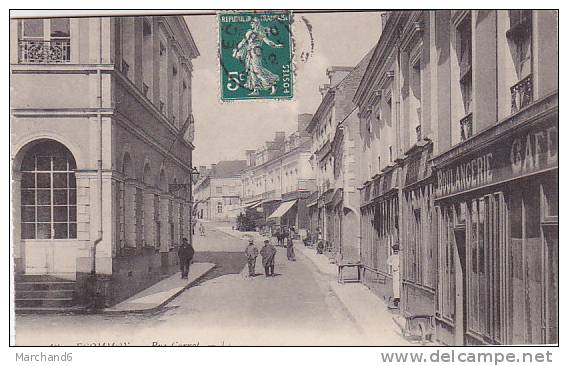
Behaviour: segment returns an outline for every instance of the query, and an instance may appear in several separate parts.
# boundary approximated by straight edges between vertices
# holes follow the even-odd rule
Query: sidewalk
[[[104,313],[118,313],[145,312],[155,310],[163,306],[172,300],[215,267],[214,263],[193,263],[190,268],[188,279],[181,279],[179,272],[138,293],[122,302],[111,307],[103,310]]]
[[[329,263],[329,259],[324,255],[317,255],[315,249],[296,244],[295,249],[311,261],[316,269],[325,276],[329,278],[331,289],[339,299],[372,344],[377,345],[383,344],[385,339],[389,339],[389,345],[396,346],[411,346],[416,344],[410,342],[402,336],[399,326],[394,322],[393,315],[388,310],[385,304],[366,287],[359,283],[340,284],[337,282],[338,270],[335,264]]]

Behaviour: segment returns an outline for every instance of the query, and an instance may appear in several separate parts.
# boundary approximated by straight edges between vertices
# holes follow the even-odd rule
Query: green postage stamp
[[[287,11],[276,11],[258,12],[244,11],[242,12],[222,12],[218,14],[219,30],[219,52],[221,99],[225,101],[234,100],[263,99],[291,99],[293,94],[292,48],[291,37],[291,13]]]

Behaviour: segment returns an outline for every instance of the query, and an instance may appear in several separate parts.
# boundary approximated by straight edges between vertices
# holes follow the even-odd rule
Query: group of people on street
[[[262,256],[262,265],[263,265],[266,277],[274,276],[274,269],[275,257],[277,252],[275,247],[271,244],[269,239],[264,239],[264,245],[259,252],[258,248],[254,245],[254,241],[251,237],[245,250],[245,254],[247,258],[249,276],[252,277],[256,275],[255,270],[256,261],[259,254]],[[296,261],[295,256],[292,238],[288,238],[286,246],[287,250],[287,258],[291,261]]]
[[[270,242],[267,238],[264,242],[264,245],[259,252],[258,248],[254,244],[254,240],[251,238],[245,250],[245,254],[247,258],[249,276],[252,277],[256,275],[255,268],[257,258],[260,252],[262,259],[262,264],[264,268],[266,278],[267,277],[274,276],[274,265],[275,261],[276,249]]]

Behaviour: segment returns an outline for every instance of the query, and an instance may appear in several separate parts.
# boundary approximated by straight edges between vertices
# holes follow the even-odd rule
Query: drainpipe
[[[97,172],[99,185],[98,190],[99,212],[99,224],[98,237],[93,241],[92,249],[91,276],[96,277],[96,248],[103,238],[103,192],[102,194],[103,187],[102,166],[103,158],[103,131],[101,110],[103,105],[102,102],[102,76],[101,67],[103,59],[102,58],[102,18],[99,18],[99,66],[97,69],[97,112],[99,152],[97,163]]]

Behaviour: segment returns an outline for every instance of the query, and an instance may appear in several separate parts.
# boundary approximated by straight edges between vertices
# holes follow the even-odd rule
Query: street
[[[275,277],[265,278],[259,260],[256,268],[257,276],[250,278],[241,274],[246,265],[243,252],[246,242],[207,227],[206,237],[195,235],[196,262],[215,262],[216,268],[158,312],[149,314],[107,315],[22,314],[16,316],[16,341],[18,345],[241,345],[295,345],[310,344],[331,345],[362,344],[360,332],[329,287],[329,280],[320,276],[300,254],[295,262],[286,261],[285,249],[279,248],[276,258]],[[260,249],[262,243],[255,243]]]

